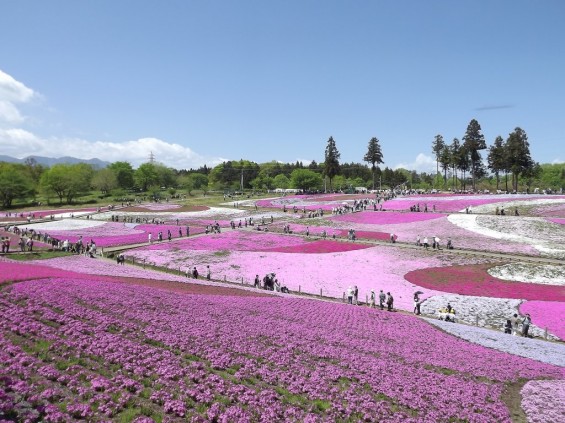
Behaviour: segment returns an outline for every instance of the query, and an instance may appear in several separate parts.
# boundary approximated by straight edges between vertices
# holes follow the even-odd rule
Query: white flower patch
[[[501,331],[495,331],[488,329],[426,318],[428,322],[455,336],[486,347],[520,356],[555,365],[565,367],[565,344],[517,336],[506,334]]]
[[[95,213],[92,211],[76,211],[72,212],[68,212],[53,214],[53,217],[57,219],[63,218],[65,219],[67,218],[78,217],[87,215]]]
[[[422,313],[426,315],[432,315],[439,318],[438,310],[446,307],[448,303],[454,308],[456,312],[455,316],[456,322],[472,325],[494,329],[501,330],[506,322],[506,320],[511,318],[514,314],[519,314],[519,307],[522,301],[514,299],[504,299],[488,297],[470,296],[451,294],[437,295],[429,298],[424,301],[421,306]],[[531,323],[529,332],[532,336],[543,337],[545,331],[536,326]],[[548,339],[559,340],[555,336],[548,334]]]
[[[503,206],[508,214],[512,214],[515,207],[548,205],[553,204],[565,204],[565,198],[537,198],[517,199],[512,195],[508,195],[503,197],[512,199],[509,201],[504,201],[476,206],[472,207],[475,213],[495,213],[497,206],[500,210]]]
[[[542,218],[528,218],[497,216],[485,216],[469,214],[449,214],[448,221],[461,228],[482,235],[496,239],[522,243],[531,245],[545,255],[559,258],[565,255],[565,249],[562,248],[559,239],[563,239],[560,234],[561,229],[555,229],[555,225]],[[539,239],[543,236],[546,239]]]
[[[565,266],[551,265],[544,265],[525,263],[510,263],[488,269],[488,273],[492,276],[504,280],[520,282],[544,284],[551,285],[565,285]]]
[[[190,212],[141,212],[129,212],[119,211],[100,213],[92,216],[93,219],[109,221],[112,215],[120,217],[126,216],[141,217],[148,219],[156,218],[164,220],[187,219],[210,218],[218,219],[222,217],[227,217],[239,215],[243,215],[249,211],[232,208],[225,208],[213,207],[207,210]]]
[[[31,224],[24,226],[28,229],[33,229],[36,231],[47,232],[51,231],[72,230],[78,230],[83,229],[92,228],[104,225],[107,222],[101,221],[81,219],[64,219],[62,220],[58,220],[39,223]]]

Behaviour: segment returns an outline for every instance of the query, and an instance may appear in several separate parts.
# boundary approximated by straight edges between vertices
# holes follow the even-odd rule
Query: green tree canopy
[[[111,170],[115,173],[118,187],[122,189],[129,189],[133,188],[134,184],[134,170],[129,162],[122,161],[118,161],[109,165],[107,168]]]
[[[0,201],[3,208],[8,208],[12,206],[12,202],[16,199],[25,197],[33,191],[34,182],[25,165],[9,163],[0,163]]]
[[[321,188],[322,184],[322,180],[321,176],[317,173],[311,170],[307,169],[295,169],[292,173],[290,178],[292,187],[297,189],[301,189],[305,191],[312,190],[316,190]]]
[[[144,163],[139,166],[134,173],[134,180],[136,185],[143,191],[147,191],[150,186],[159,185],[159,175],[157,171],[156,166],[152,163]]]
[[[382,150],[379,141],[376,137],[373,137],[369,140],[367,152],[364,157],[365,162],[371,163],[371,167],[373,178],[373,189],[375,189],[375,175],[376,165],[384,163]]]
[[[59,197],[60,203],[65,199],[70,204],[76,198],[90,190],[91,182],[94,172],[92,167],[84,163],[77,164],[56,164],[43,173],[41,180],[41,185],[46,192],[51,192]]]

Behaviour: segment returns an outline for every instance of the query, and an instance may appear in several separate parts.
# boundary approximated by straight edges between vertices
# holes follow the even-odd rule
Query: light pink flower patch
[[[231,251],[266,251],[275,248],[289,247],[301,245],[309,242],[300,237],[270,233],[257,232],[241,230],[237,230],[195,238],[189,238],[176,242],[172,246],[173,249],[191,250]],[[171,247],[166,242],[145,247],[140,251],[147,250],[169,250]]]
[[[153,211],[163,211],[181,208],[182,206],[178,204],[160,203],[149,203],[147,204],[142,204],[140,207]]]
[[[548,218],[547,220],[553,223],[560,224],[565,224],[565,218]]]
[[[370,245],[357,243],[348,243],[336,241],[324,240],[319,240],[317,241],[309,242],[294,246],[278,247],[266,250],[264,251],[271,252],[294,253],[316,254],[342,252],[357,250],[371,247]]]
[[[529,301],[521,304],[520,307],[520,313],[525,315],[527,312],[531,315],[533,324],[541,328],[547,328],[549,333],[553,334],[561,339],[565,340],[565,302],[547,301]]]
[[[379,224],[383,225],[390,224],[399,224],[415,222],[436,219],[446,216],[442,215],[444,214],[415,212],[385,212],[363,211],[365,212],[351,213],[331,217],[331,220],[346,222],[350,222],[366,224]]]
[[[527,382],[521,390],[522,399],[522,407],[527,417],[529,423],[544,423],[564,421],[565,417],[565,380],[533,380]]]

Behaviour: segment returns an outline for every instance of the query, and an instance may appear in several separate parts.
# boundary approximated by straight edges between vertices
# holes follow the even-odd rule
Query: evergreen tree
[[[508,161],[507,166],[512,173],[512,186],[514,191],[518,191],[518,179],[520,175],[526,175],[531,174],[536,166],[536,163],[532,160],[530,152],[528,138],[526,132],[520,128],[518,126],[509,136],[505,144],[506,156]]]
[[[487,149],[486,144],[483,133],[482,135],[480,124],[473,118],[468,125],[464,138],[463,136],[464,145],[469,154],[470,162],[470,168],[472,175],[472,189],[475,190],[475,185],[476,179],[480,174],[485,173],[481,160],[480,150]]]
[[[444,188],[448,187],[447,186],[447,170],[449,169],[451,162],[451,151],[449,146],[445,144],[444,145],[440,154],[440,159],[439,159],[441,166],[442,169],[444,173]]]
[[[504,141],[501,136],[497,136],[495,140],[493,145],[489,148],[489,152],[487,157],[488,167],[493,173],[496,179],[496,189],[499,190],[500,177],[500,173],[505,170],[505,160]]]
[[[461,152],[461,146],[459,140],[456,138],[454,138],[450,146],[450,159],[453,175],[453,189],[457,190],[457,173]]]
[[[439,165],[441,153],[445,145],[442,135],[438,134],[439,135],[436,135],[433,142],[432,143],[432,150],[434,153],[436,160],[436,175],[439,174]]]
[[[379,141],[376,137],[370,139],[367,152],[364,157],[365,162],[371,163],[372,167],[371,167],[373,178],[373,191],[375,188],[375,172],[376,168],[375,164],[380,164],[384,163],[382,151],[380,146]]]
[[[325,175],[329,178],[330,186],[330,191],[332,191],[332,183],[333,177],[339,174],[340,168],[339,160],[340,154],[336,146],[334,139],[330,136],[328,140],[327,145],[325,151],[325,156],[324,171]]]

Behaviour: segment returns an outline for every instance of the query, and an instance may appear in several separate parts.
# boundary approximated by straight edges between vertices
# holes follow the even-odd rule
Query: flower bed
[[[425,318],[429,323],[440,328],[444,331],[467,341],[500,351],[507,352],[514,355],[533,359],[538,361],[556,365],[561,367],[565,367],[565,346],[563,343],[549,342],[542,340],[510,335],[501,331],[494,331],[490,329],[462,324],[459,324],[436,319],[429,319]]]
[[[548,218],[547,220],[553,223],[559,224],[561,225],[565,225],[565,218]]]
[[[414,284],[405,280],[404,275],[408,272],[417,269],[440,266],[447,262],[472,263],[478,262],[474,258],[437,255],[432,256],[420,250],[407,250],[386,246],[366,248],[362,243],[336,243],[342,251],[322,254],[305,254],[289,252],[295,249],[301,250],[309,242],[296,237],[279,235],[258,232],[239,245],[237,235],[249,236],[241,230],[211,237],[201,237],[175,244],[145,247],[127,252],[132,258],[172,269],[209,266],[213,269],[214,274],[229,281],[244,281],[250,284],[256,274],[263,275],[270,272],[275,272],[280,282],[291,290],[315,294],[319,294],[321,289],[323,296],[340,298],[350,285],[357,285],[363,301],[371,289],[391,291],[395,297],[395,307],[411,311],[413,307],[412,301],[413,293],[421,288],[418,284]],[[293,244],[279,245],[274,248],[284,248],[286,254],[279,253],[274,250],[269,251],[271,241],[265,244],[260,239],[263,235],[268,240],[283,238],[283,240],[291,239]],[[348,245],[364,246],[357,250],[343,251]],[[443,292],[427,289],[425,297]]]
[[[565,340],[565,303],[561,302],[547,301],[528,301],[521,304],[520,311],[523,314],[529,313],[534,324],[541,328],[547,328],[548,332],[558,337],[563,340]]]
[[[402,212],[385,212],[363,211],[365,212],[349,213],[335,216],[331,216],[331,220],[346,222],[350,222],[366,224],[371,224],[392,225],[416,222],[441,218],[443,214],[432,213]]]
[[[558,265],[543,265],[528,263],[514,262],[500,266],[496,266],[488,269],[489,275],[502,280],[553,285],[565,285],[565,267]]]
[[[122,419],[126,414],[131,418],[144,415],[155,420],[183,419],[229,421],[445,421],[454,420],[511,422],[510,413],[502,398],[505,387],[522,379],[565,378],[565,372],[562,368],[495,351],[454,338],[417,319],[363,308],[297,299],[292,300],[180,295],[152,289],[70,279],[23,282],[0,295],[0,355],[5,371],[2,405],[12,419],[66,420],[76,418]],[[24,407],[15,407],[16,401],[28,404]],[[374,374],[386,376],[386,383]]]
[[[426,288],[464,295],[487,296],[485,297],[565,302],[565,287],[530,283],[511,282],[498,279],[488,274],[488,269],[493,266],[489,264],[432,268],[415,270],[406,274],[405,278],[412,283]]]
[[[561,422],[565,416],[565,381],[561,380],[548,381],[542,380],[537,381],[530,381],[525,384],[521,391],[522,399],[522,406],[529,422],[536,423]]]

